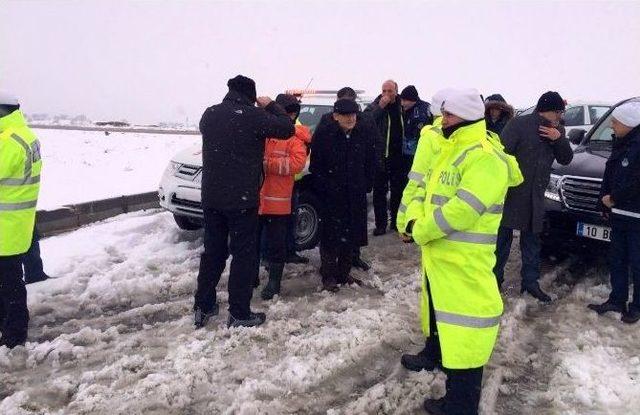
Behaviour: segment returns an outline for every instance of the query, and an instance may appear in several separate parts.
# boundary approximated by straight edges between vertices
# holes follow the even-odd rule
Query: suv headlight
[[[559,202],[561,201],[560,192],[561,179],[562,177],[561,175],[551,174],[549,182],[545,191],[545,197],[552,200]]]
[[[164,173],[165,176],[171,176],[175,174],[180,168],[183,164],[175,162],[174,161],[170,161]]]

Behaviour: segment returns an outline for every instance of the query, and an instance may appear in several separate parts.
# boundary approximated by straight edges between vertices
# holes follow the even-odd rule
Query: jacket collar
[[[459,145],[464,146],[478,143],[486,137],[486,123],[484,119],[479,120],[460,127],[453,132],[448,139],[453,145]]]
[[[225,96],[223,100],[224,101],[238,103],[238,104],[250,106],[254,106],[254,102],[249,98],[242,94],[236,91],[232,90],[230,90]]]
[[[23,114],[20,110],[16,110],[11,113],[1,118],[0,119],[0,132],[3,132],[9,128],[9,127],[14,126],[26,125],[26,121]]]

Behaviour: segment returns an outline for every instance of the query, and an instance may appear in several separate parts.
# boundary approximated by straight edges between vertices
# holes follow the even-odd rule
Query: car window
[[[312,133],[314,132],[322,116],[327,113],[331,112],[333,107],[329,105],[321,105],[305,104],[301,104],[300,114],[298,119],[301,124],[308,126]]]
[[[590,124],[594,124],[611,108],[608,106],[588,106],[589,110]]]
[[[584,106],[577,106],[575,107],[571,107],[566,110],[564,116],[564,125],[568,127],[585,125],[584,116]]]
[[[612,142],[612,137],[613,131],[610,126],[611,122],[611,114],[609,114],[605,120],[601,123],[598,126],[591,136],[590,140],[593,142],[594,141],[601,143],[606,142]]]

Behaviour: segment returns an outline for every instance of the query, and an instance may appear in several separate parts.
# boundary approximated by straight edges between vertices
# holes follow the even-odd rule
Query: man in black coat
[[[611,311],[622,313],[622,322],[635,323],[640,320],[640,102],[632,101],[621,105],[612,112],[612,126],[614,137],[612,153],[606,165],[601,192],[601,202],[612,227],[609,264],[612,290],[607,301],[602,304],[590,304],[589,308],[601,314]],[[630,275],[634,286],[632,301],[627,311]]]
[[[544,208],[544,193],[550,178],[551,167],[554,161],[564,165],[569,164],[573,157],[573,153],[560,122],[565,108],[564,100],[557,92],[549,91],[541,96],[533,113],[529,115],[513,118],[502,130],[501,139],[507,153],[515,155],[525,180],[520,186],[509,188],[505,202],[503,216],[498,235],[496,256],[497,260],[494,271],[500,286],[504,280],[504,268],[509,256],[514,229],[520,230],[520,245],[522,261],[521,275],[522,279],[521,292],[527,292],[539,300],[545,302],[551,301],[550,297],[541,290],[538,282],[540,271],[540,244],[539,235],[543,229]]]
[[[320,271],[324,289],[334,292],[338,290],[337,284],[361,283],[349,275],[352,264],[352,258],[355,248],[367,245],[367,205],[366,194],[373,184],[375,157],[374,149],[370,142],[371,138],[364,131],[361,123],[357,123],[358,104],[351,99],[340,99],[334,104],[333,117],[336,123],[321,123],[315,131],[312,140],[310,168],[312,175],[314,188],[323,204],[321,211],[321,239],[320,243],[321,265]]]
[[[206,109],[200,121],[200,128],[203,138],[202,202],[205,222],[204,252],[201,256],[194,307],[196,328],[203,327],[211,316],[216,315],[219,309],[216,299],[216,286],[224,269],[228,255],[232,255],[228,286],[229,296],[229,314],[228,326],[257,326],[265,321],[265,313],[252,313],[250,307],[253,285],[258,273],[257,239],[259,191],[261,185],[265,140],[269,138],[287,139],[294,134],[294,125],[285,111],[268,97],[256,97],[255,82],[249,78],[240,75],[228,81],[229,91],[221,103]],[[260,108],[255,107],[256,100]]]
[[[485,103],[485,119],[487,126],[487,130],[494,132],[499,135],[503,132],[502,131],[506,125],[514,116],[514,110],[512,106],[508,104],[501,94],[493,94],[486,98]]]
[[[404,162],[403,180],[402,189],[406,187],[408,180],[408,175],[410,171],[416,151],[422,128],[426,125],[432,125],[434,118],[431,109],[431,105],[427,102],[420,99],[417,89],[414,85],[409,85],[403,89],[400,95],[400,100],[403,111],[404,134],[403,139],[402,150]]]
[[[356,116],[356,122],[359,128],[368,139],[368,145],[374,149],[382,143],[382,138],[373,119],[370,117],[370,113],[366,113],[358,112]],[[353,267],[368,271],[370,266],[361,256],[360,248],[358,245],[354,251],[352,262]],[[357,93],[350,87],[344,87],[337,91],[337,99],[348,99],[355,102],[357,98]],[[327,113],[322,116],[319,125],[324,124],[337,124],[332,113]],[[376,166],[382,166],[383,160],[376,153]]]
[[[366,108],[365,112],[370,112],[376,124],[383,139],[376,149],[376,157],[382,160],[380,167],[376,170],[374,185],[373,199],[376,227],[373,234],[377,236],[385,234],[389,223],[389,212],[391,216],[391,229],[395,231],[397,213],[406,181],[405,163],[402,149],[403,145],[404,129],[403,111],[398,94],[398,84],[392,80],[386,80],[382,86],[382,93]],[[390,197],[387,204],[387,194],[390,190]]]

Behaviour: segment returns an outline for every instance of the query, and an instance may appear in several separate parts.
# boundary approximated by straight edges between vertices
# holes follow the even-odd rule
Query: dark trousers
[[[24,282],[22,278],[22,264],[20,255],[13,256],[0,256],[0,330],[3,336],[15,342],[20,343],[24,342],[27,337],[27,330],[29,318],[29,314],[27,306],[27,294]]]
[[[535,233],[526,231],[520,231],[520,247],[522,264],[521,271],[522,287],[528,287],[537,284],[540,272],[540,253],[541,247],[539,235]],[[498,281],[498,285],[501,286],[504,280],[504,268],[508,260],[513,238],[513,229],[500,226],[498,233],[496,248],[496,263],[494,267],[494,273]]]
[[[24,280],[28,283],[34,281],[38,281],[42,280],[45,274],[43,268],[43,264],[40,251],[39,242],[40,237],[36,228],[34,226],[34,232],[31,245],[28,251],[22,255],[22,264],[24,268]]]
[[[229,311],[234,318],[241,319],[249,318],[250,311],[250,303],[253,291],[253,284],[257,277],[258,271],[257,239],[258,223],[258,217],[257,208],[231,211],[223,211],[205,207],[204,212],[205,229],[204,234],[204,252],[201,256],[200,267],[197,282],[197,290],[195,296],[195,306],[205,311],[210,311],[216,302],[216,287],[225,268],[227,258],[231,253],[232,259],[230,267],[228,287],[229,295]]]
[[[327,244],[321,243],[320,248],[321,263],[320,272],[323,282],[331,282],[344,283],[351,270],[354,251],[354,246],[350,244]]]
[[[640,230],[627,227],[613,225],[612,230],[609,257],[609,265],[612,290],[609,297],[609,301],[620,304],[626,304],[629,297],[629,281],[630,273],[634,285],[633,298],[630,307],[636,309],[640,309]]]
[[[286,246],[288,226],[290,215],[261,215],[259,218],[259,230],[258,234],[262,240],[263,233],[265,242],[263,254],[266,259],[271,263],[284,263],[287,255],[287,246]]]
[[[373,199],[376,228],[386,228],[389,220],[388,210],[391,216],[391,226],[395,228],[398,209],[399,208],[403,192],[408,180],[405,160],[401,157],[397,160],[391,159],[387,159],[384,170],[380,170],[376,172],[374,179]],[[390,191],[389,201],[387,205],[387,194]]]
[[[297,213],[297,209],[299,198],[299,193],[294,186],[294,190],[292,194],[292,204],[291,215],[288,215],[287,230],[286,246],[287,252],[287,256],[291,255],[296,254],[296,245],[295,241],[296,235]]]

